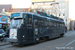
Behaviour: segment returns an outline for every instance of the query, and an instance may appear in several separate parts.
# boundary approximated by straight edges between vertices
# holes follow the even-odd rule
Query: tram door
[[[32,21],[32,17],[33,16],[29,15],[27,17],[27,31],[28,39],[28,43],[32,43],[33,41],[33,32]]]

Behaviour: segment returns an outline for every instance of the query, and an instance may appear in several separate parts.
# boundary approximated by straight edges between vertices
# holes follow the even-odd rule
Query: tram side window
[[[65,24],[63,24],[63,28],[65,28]]]
[[[53,28],[53,22],[50,22],[50,28]]]
[[[38,28],[40,28],[41,24],[40,25],[40,20],[38,20]]]
[[[37,19],[34,19],[34,28],[37,28]]]
[[[60,29],[60,25],[61,24],[57,23],[57,29]]]
[[[60,30],[62,26],[60,23]]]
[[[47,25],[47,21],[45,19],[45,29]]]
[[[38,20],[38,27],[40,28],[44,28],[44,20]]]
[[[57,24],[57,30],[58,28],[58,22]]]
[[[27,28],[32,28],[32,20],[31,15],[27,15],[28,19],[27,17]]]
[[[56,30],[57,28],[57,22],[56,24]]]
[[[57,30],[59,28],[59,24],[57,22]]]
[[[42,28],[44,28],[44,20],[42,20]]]
[[[64,24],[62,24],[62,28],[64,28]]]
[[[47,27],[49,27],[49,21],[47,21]]]
[[[32,19],[31,18],[27,18],[27,24],[32,24]]]
[[[59,31],[58,32],[59,27],[59,23],[57,23],[57,34]]]
[[[62,30],[63,28],[63,23],[62,25]]]
[[[62,23],[61,25],[61,30],[62,28]]]
[[[32,20],[31,16],[33,16],[29,14],[25,15],[28,17],[27,20],[27,24],[32,24]]]
[[[54,23],[54,27],[56,30],[56,23]]]
[[[59,23],[59,25],[59,30],[61,27]]]

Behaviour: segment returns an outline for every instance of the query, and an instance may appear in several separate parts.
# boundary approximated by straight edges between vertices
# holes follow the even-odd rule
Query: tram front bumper
[[[18,39],[14,39],[8,38],[7,41],[10,42],[18,42]]]

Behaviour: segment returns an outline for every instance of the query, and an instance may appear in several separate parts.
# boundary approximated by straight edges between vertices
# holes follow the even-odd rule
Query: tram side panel
[[[17,36],[18,40],[18,44],[27,44],[28,42],[28,38],[27,29],[18,29],[18,33]]]

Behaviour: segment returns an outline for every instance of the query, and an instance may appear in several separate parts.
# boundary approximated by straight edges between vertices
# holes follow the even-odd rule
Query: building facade
[[[50,14],[54,14],[52,15],[57,16],[57,10],[58,6],[56,5],[59,4],[54,2],[56,1],[52,0],[35,0],[37,1],[32,0],[32,4],[31,7],[32,11],[35,10],[33,11],[37,10],[42,11],[42,9],[45,13]],[[55,8],[55,6],[56,6],[56,7]]]
[[[34,9],[34,13],[36,9],[37,10],[42,11],[43,8],[44,12],[46,12],[48,14],[52,14],[53,15],[61,18],[64,19],[65,23],[65,27],[66,25],[68,30],[69,28],[69,0],[39,0],[41,1],[37,0],[35,1],[33,0],[32,0],[31,11],[32,9],[31,13]]]
[[[58,6],[58,14],[57,14],[60,18],[64,19],[65,23],[65,27],[66,25],[68,30],[69,30],[69,0],[56,0],[54,1],[59,3]]]
[[[9,24],[10,26],[9,17],[10,19],[9,15],[8,15],[5,13],[1,11],[0,12],[0,28],[4,29],[2,28],[8,28]]]
[[[70,21],[70,30],[75,30],[75,20],[71,20],[73,21]]]
[[[22,12],[28,12],[29,8],[12,8],[10,11],[10,13]]]
[[[12,7],[12,5],[8,4],[10,5],[0,5],[0,28],[8,28],[8,27],[10,24],[10,13],[9,13]]]

